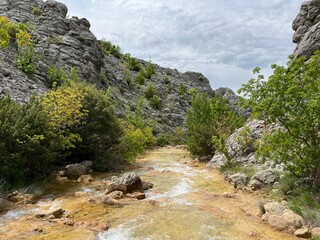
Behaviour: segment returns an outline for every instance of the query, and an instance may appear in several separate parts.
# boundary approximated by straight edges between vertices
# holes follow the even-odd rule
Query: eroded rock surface
[[[304,1],[301,6],[300,12],[299,13],[294,20],[292,24],[292,27],[295,32],[293,38],[293,42],[298,44],[295,50],[294,55],[298,57],[302,56],[306,56],[308,58],[313,54],[315,50],[320,50],[320,41],[319,43],[320,35],[320,0],[312,0],[310,1]]]

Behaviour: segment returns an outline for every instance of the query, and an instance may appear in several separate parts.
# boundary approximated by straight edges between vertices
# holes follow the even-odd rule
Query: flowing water
[[[233,193],[233,187],[224,181],[223,177],[219,172],[206,169],[202,166],[192,167],[186,164],[190,159],[186,150],[169,147],[151,151],[138,161],[138,166],[135,170],[143,180],[154,183],[154,188],[146,192],[146,200],[122,200],[123,206],[106,206],[88,201],[88,197],[93,198],[97,197],[101,194],[96,187],[104,176],[97,176],[95,182],[85,185],[77,183],[62,183],[52,188],[50,193],[58,193],[62,196],[42,200],[35,205],[26,206],[8,212],[0,217],[0,239],[59,239],[132,240],[160,240],[164,239],[185,240],[197,240],[208,239],[223,240],[232,239],[236,240],[259,239],[296,239],[292,236],[273,230],[262,222],[258,210],[259,197],[251,194]],[[111,226],[109,230],[104,232],[94,232],[82,227],[70,226],[60,223],[36,219],[33,215],[38,211],[56,207],[60,207],[68,211],[69,217],[76,222],[91,221],[108,222]],[[84,192],[83,196],[74,196],[75,191]]]

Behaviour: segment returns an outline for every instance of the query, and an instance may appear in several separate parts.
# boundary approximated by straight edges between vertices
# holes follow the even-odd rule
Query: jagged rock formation
[[[210,87],[208,79],[199,73],[191,72],[181,73],[174,69],[163,68],[155,64],[155,74],[142,85],[131,87],[125,79],[125,74],[129,75],[134,84],[138,72],[129,70],[124,59],[115,57],[111,54],[107,55],[101,47],[101,42],[90,32],[90,24],[87,19],[67,16],[68,9],[64,4],[51,0],[44,2],[40,0],[0,0],[0,16],[6,16],[13,22],[29,22],[33,27],[31,34],[35,43],[36,51],[40,58],[38,69],[32,76],[28,77],[16,67],[17,47],[11,43],[7,49],[0,49],[0,96],[7,95],[20,102],[26,102],[32,94],[44,92],[49,89],[49,82],[47,74],[49,67],[53,65],[58,69],[63,69],[68,73],[73,68],[77,69],[79,78],[95,84],[100,88],[106,88],[111,87],[112,98],[116,104],[115,110],[118,116],[123,117],[133,112],[140,97],[145,95],[146,86],[150,83],[156,88],[161,99],[160,109],[153,109],[147,100],[144,101],[142,111],[144,117],[152,119],[157,131],[172,131],[179,126],[185,126],[185,121],[187,110],[191,104],[191,94],[179,94],[179,88],[183,85],[186,93],[193,89],[214,95],[214,91]],[[230,107],[238,113],[248,117],[247,113],[242,110],[237,110],[238,99],[234,93],[228,89],[223,89],[218,92],[230,102]],[[144,69],[149,62],[136,59]],[[32,13],[36,7],[38,14]]]
[[[306,1],[302,3],[301,8],[299,13],[293,22],[292,27],[295,32],[293,38],[293,42],[298,44],[293,54],[298,57],[302,56],[306,56],[308,58],[313,54],[315,50],[319,50],[320,48],[320,0],[312,0],[310,1]]]

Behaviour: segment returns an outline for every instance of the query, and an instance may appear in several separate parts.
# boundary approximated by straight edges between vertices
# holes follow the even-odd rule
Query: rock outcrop
[[[272,202],[264,204],[265,214],[263,214],[262,219],[264,221],[270,225],[275,229],[280,231],[284,231],[292,234],[303,226],[304,222],[303,218],[299,215],[288,209],[282,204],[277,202]]]
[[[8,49],[0,49],[0,96],[9,95],[18,102],[26,102],[32,94],[46,92],[50,88],[47,73],[50,66],[54,66],[58,69],[64,69],[68,74],[74,67],[78,72],[79,78],[95,84],[99,88],[112,88],[111,97],[117,105],[116,114],[120,117],[124,117],[134,112],[140,97],[145,95],[145,91],[148,84],[152,84],[157,91],[161,99],[159,109],[154,109],[147,100],[143,100],[142,115],[153,120],[155,124],[156,132],[166,131],[171,133],[177,126],[184,127],[188,108],[192,105],[190,91],[195,90],[208,93],[212,96],[215,92],[211,89],[208,79],[200,73],[191,72],[181,73],[174,69],[164,68],[154,63],[155,74],[142,85],[137,85],[135,80],[138,74],[137,72],[129,69],[125,59],[116,57],[103,51],[102,42],[96,39],[90,30],[90,24],[87,19],[67,16],[68,10],[64,4],[51,0],[46,1],[38,0],[0,0],[0,16],[6,16],[13,22],[27,22],[33,26],[31,34],[35,44],[36,52],[40,57],[37,71],[29,77],[18,69],[15,61],[17,53],[16,46],[11,44]],[[237,108],[238,97],[229,89],[221,89],[216,91],[230,102],[229,106],[237,112],[247,117],[247,112]],[[145,69],[148,63],[143,60],[134,59]],[[126,77],[131,79],[131,85],[126,81]],[[33,15],[33,9],[37,9],[38,13]],[[179,91],[180,87],[184,89],[183,93]]]
[[[84,166],[80,164],[70,164],[65,167],[65,175],[68,179],[75,180],[79,179],[79,177],[86,174],[86,171]]]
[[[139,175],[134,172],[130,173],[127,173],[120,177],[113,176],[111,179],[112,182],[117,185],[123,185],[125,186],[127,191],[130,192],[138,191],[143,192],[143,186],[142,181],[139,176]]]
[[[313,54],[315,50],[319,50],[320,48],[320,1],[318,0],[313,0],[309,1],[302,2],[301,8],[299,13],[293,22],[292,27],[295,32],[293,38],[293,42],[298,44],[295,50],[294,55],[298,57],[302,56],[306,56],[308,58]]]

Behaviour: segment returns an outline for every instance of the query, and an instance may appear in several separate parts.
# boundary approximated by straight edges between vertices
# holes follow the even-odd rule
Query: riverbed
[[[59,182],[48,191],[48,195],[35,204],[24,206],[20,206],[0,216],[0,239],[58,239],[133,240],[160,240],[164,239],[185,240],[196,240],[207,239],[221,240],[274,239],[297,239],[292,236],[281,232],[275,231],[269,226],[263,223],[259,215],[259,202],[264,200],[258,195],[235,192],[232,186],[224,180],[223,176],[219,171],[206,169],[203,165],[191,165],[191,159],[186,148],[164,147],[147,152],[144,156],[138,159],[134,168],[129,170],[137,172],[144,181],[152,182],[155,186],[146,192],[146,198],[142,200],[122,199],[119,206],[105,206],[98,201],[93,201],[103,195],[103,191],[96,187],[105,180],[110,178],[111,174],[99,174],[94,177],[95,181],[91,183],[80,183],[69,181]],[[33,216],[41,211],[58,207],[66,210],[65,218],[75,223],[67,225],[65,221],[40,219]],[[106,231],[100,229],[93,231],[85,223],[106,223],[111,227]]]

